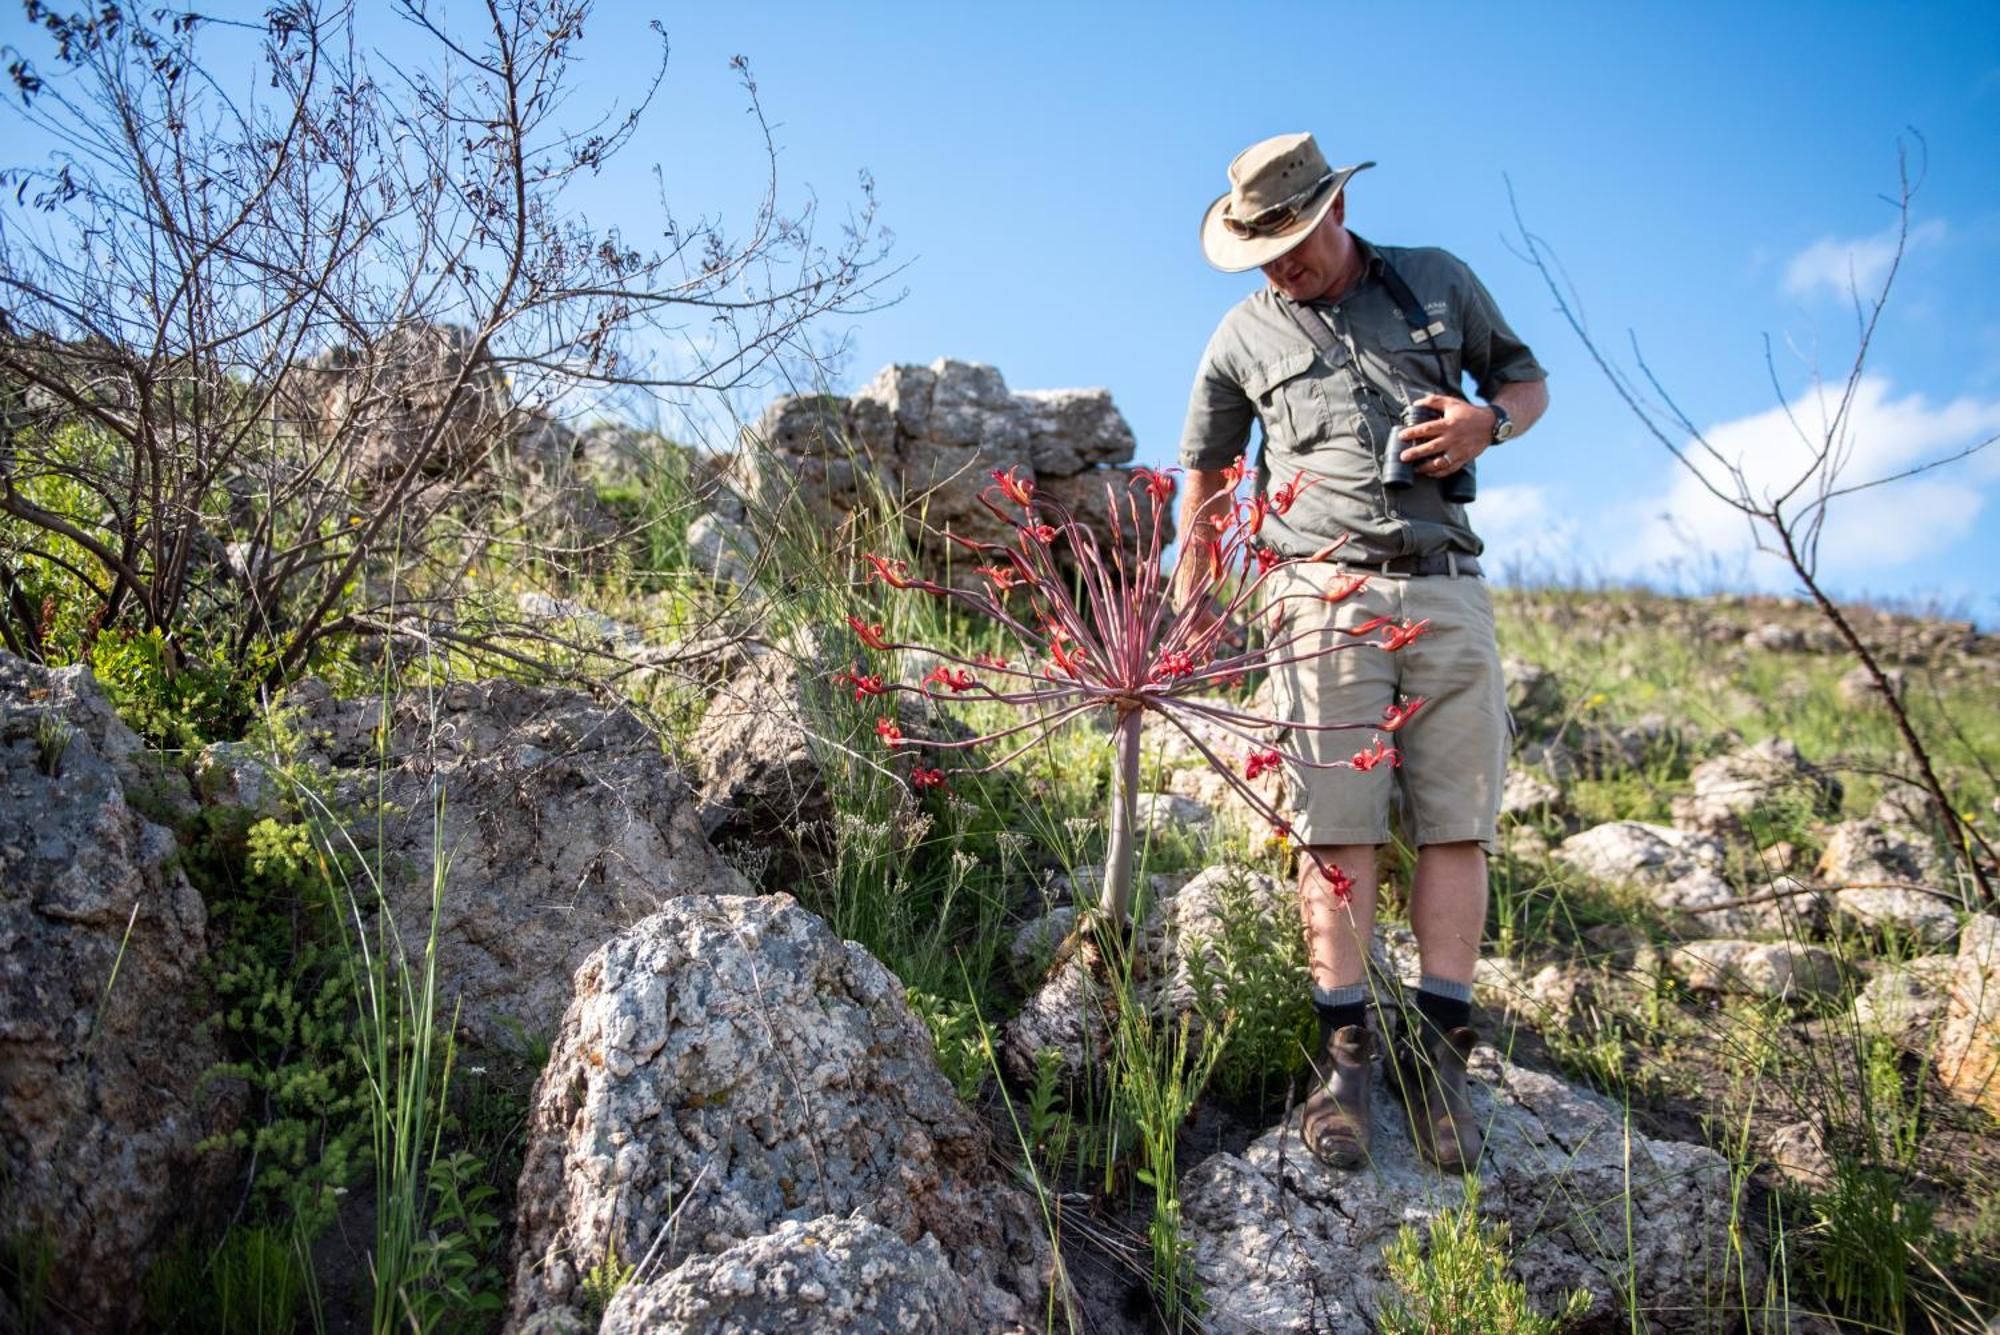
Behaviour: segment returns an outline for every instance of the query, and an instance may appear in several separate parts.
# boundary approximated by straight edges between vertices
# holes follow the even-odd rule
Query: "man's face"
[[[1307,239],[1279,258],[1261,267],[1261,271],[1270,283],[1288,298],[1301,302],[1314,300],[1328,293],[1350,266],[1352,242],[1344,227],[1345,200],[1343,193]]]

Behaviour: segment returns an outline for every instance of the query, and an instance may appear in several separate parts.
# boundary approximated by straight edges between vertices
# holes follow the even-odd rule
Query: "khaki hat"
[[[1321,221],[1354,173],[1376,165],[1373,161],[1331,170],[1312,135],[1299,132],[1266,139],[1244,150],[1231,163],[1227,172],[1233,189],[1209,205],[1201,224],[1201,244],[1209,264],[1225,272],[1243,272],[1270,263],[1301,243]]]

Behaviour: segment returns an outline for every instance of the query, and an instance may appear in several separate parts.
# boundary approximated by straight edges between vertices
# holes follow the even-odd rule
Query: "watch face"
[[[1504,441],[1510,438],[1513,433],[1514,425],[1510,416],[1504,410],[1495,407],[1496,420],[1493,432],[1493,439],[1497,442]]]

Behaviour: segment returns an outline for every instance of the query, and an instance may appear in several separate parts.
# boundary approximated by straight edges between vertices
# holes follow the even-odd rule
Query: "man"
[[[1547,406],[1543,371],[1465,264],[1441,249],[1375,247],[1346,229],[1345,185],[1361,166],[1330,170],[1312,136],[1294,133],[1254,144],[1229,165],[1230,188],[1204,215],[1201,243],[1211,265],[1232,273],[1260,269],[1268,284],[1227,312],[1208,345],[1196,377],[1180,454],[1188,475],[1180,532],[1231,504],[1228,466],[1246,450],[1253,421],[1263,427],[1254,485],[1264,492],[1303,486],[1284,515],[1265,519],[1260,538],[1285,555],[1306,555],[1345,535],[1336,562],[1286,566],[1271,595],[1285,598],[1285,635],[1315,632],[1301,647],[1343,641],[1357,646],[1278,670],[1274,688],[1279,717],[1299,725],[1360,724],[1361,732],[1294,730],[1293,748],[1317,766],[1337,762],[1395,707],[1421,696],[1421,711],[1397,734],[1401,767],[1290,769],[1294,835],[1352,882],[1343,904],[1313,858],[1300,858],[1300,895],[1321,1029],[1314,1088],[1303,1112],[1302,1139],[1324,1163],[1351,1168],[1367,1159],[1373,1040],[1366,1021],[1379,846],[1387,842],[1392,789],[1418,856],[1410,906],[1423,977],[1409,1007],[1402,1007],[1386,1071],[1407,1108],[1419,1152],[1447,1172],[1472,1168],[1482,1145],[1466,1092],[1471,986],[1487,902],[1486,855],[1493,850],[1509,732],[1493,619],[1463,498],[1475,459],[1532,426]],[[1429,625],[1425,634],[1393,653],[1333,633],[1382,616]],[[1469,373],[1484,403],[1467,400],[1460,385]]]

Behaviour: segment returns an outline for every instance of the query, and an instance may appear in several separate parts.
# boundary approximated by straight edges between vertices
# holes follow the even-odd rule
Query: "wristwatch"
[[[1491,439],[1491,444],[1503,443],[1512,437],[1515,429],[1514,424],[1506,409],[1496,402],[1490,402],[1485,405],[1495,416]]]

